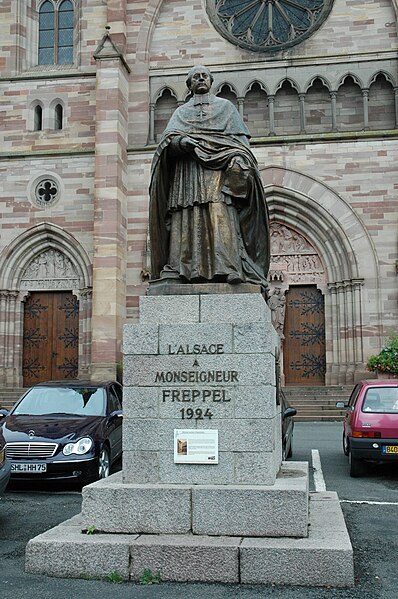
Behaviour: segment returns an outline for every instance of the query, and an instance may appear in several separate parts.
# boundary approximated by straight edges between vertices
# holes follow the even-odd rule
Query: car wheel
[[[350,455],[349,454],[349,440],[347,436],[343,433],[343,451],[346,456]]]
[[[350,476],[356,478],[354,477],[359,477],[363,474],[364,468],[363,461],[359,459],[352,456],[352,452],[350,450],[349,455]]]
[[[104,445],[101,449],[99,457],[98,466],[98,478],[101,479],[108,477],[110,472],[110,457],[108,448]]]

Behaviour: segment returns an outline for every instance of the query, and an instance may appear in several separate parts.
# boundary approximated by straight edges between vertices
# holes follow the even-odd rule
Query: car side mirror
[[[123,416],[123,412],[120,410],[115,410],[109,414],[109,418],[111,419],[118,418],[122,418]]]
[[[290,408],[286,408],[286,409],[283,413],[283,417],[285,420],[285,418],[294,416],[297,414],[297,410],[295,408],[289,407]]]
[[[3,408],[0,408],[0,419],[4,418],[9,415],[10,411],[7,410]]]
[[[336,401],[335,407],[341,409],[347,409],[349,407],[348,404],[347,404],[342,401],[338,401],[337,403]]]

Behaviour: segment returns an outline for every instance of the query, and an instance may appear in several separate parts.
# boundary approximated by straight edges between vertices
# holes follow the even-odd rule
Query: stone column
[[[394,90],[395,109],[395,128],[398,128],[398,87],[395,87]]]
[[[364,121],[364,130],[368,130],[369,128],[369,107],[368,102],[369,104],[369,90],[367,89],[363,89],[362,91],[363,101]]]
[[[19,291],[13,291],[5,290],[0,292],[0,335],[1,361],[2,367],[0,371],[0,379],[1,383],[7,386],[22,386],[22,379],[19,378],[22,371],[21,365],[22,347],[22,342],[21,338],[22,332],[22,314],[21,303],[17,301],[19,296]]]
[[[89,378],[91,361],[91,338],[92,340],[91,327],[92,299],[92,290],[89,288],[74,291],[74,294],[77,298],[79,302],[79,378]]]
[[[94,231],[93,288],[92,311],[92,378],[112,378],[116,376],[117,365],[121,358],[122,327],[125,319],[126,307],[126,257],[127,253],[126,232],[127,147],[128,133],[128,77],[130,70],[118,48],[113,42],[111,36],[107,32],[94,55],[97,67],[96,110]],[[117,3],[110,1],[110,7]]]
[[[332,119],[332,131],[337,131],[337,92],[331,90],[330,95],[331,99]]]
[[[149,109],[149,144],[155,144],[155,104],[150,102]]]
[[[274,95],[268,95],[269,109],[270,129],[269,136],[274,136],[275,134],[275,122],[274,105],[275,97]]]
[[[300,134],[305,134],[306,130],[305,109],[305,94],[299,94],[300,108]]]
[[[238,110],[240,115],[243,121],[244,115],[244,98],[240,97],[238,97],[237,100],[238,106]]]

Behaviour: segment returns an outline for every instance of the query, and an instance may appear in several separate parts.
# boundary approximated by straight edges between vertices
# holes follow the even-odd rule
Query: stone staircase
[[[21,388],[0,388],[0,408],[4,408],[10,410],[15,403],[22,395],[27,389]]]
[[[343,420],[344,414],[344,410],[340,410],[335,407],[336,401],[342,401],[347,402],[354,385],[338,385],[328,387],[324,386],[314,387],[283,387],[285,395],[292,407],[296,408],[297,414],[293,420],[297,421],[339,421]]]

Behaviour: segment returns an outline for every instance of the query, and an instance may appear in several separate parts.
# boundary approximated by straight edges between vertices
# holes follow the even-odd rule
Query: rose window
[[[52,179],[47,178],[41,180],[36,187],[35,194],[36,204],[42,207],[54,204],[58,198],[59,192],[58,185],[56,181]]]
[[[258,51],[275,51],[293,46],[309,36],[320,26],[330,11],[332,4],[332,0],[207,0],[208,13],[214,25],[223,36],[233,43],[247,49]]]

